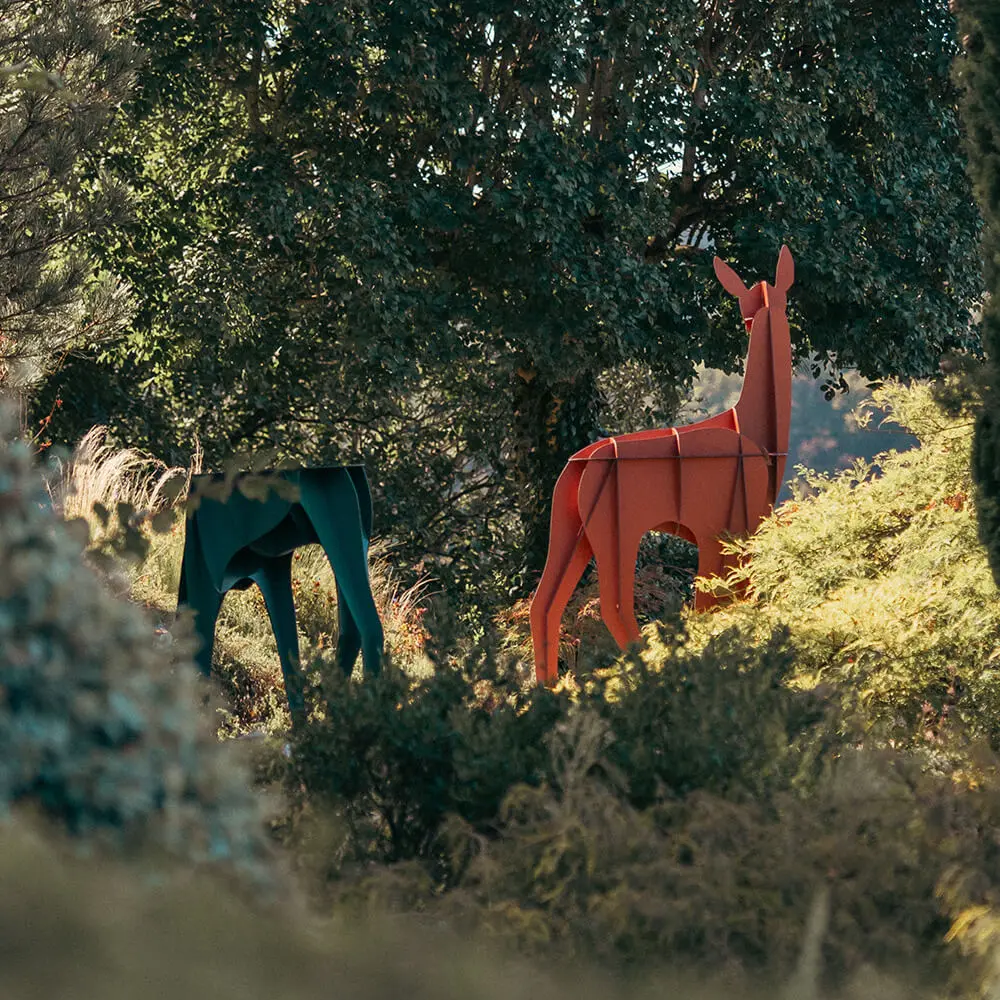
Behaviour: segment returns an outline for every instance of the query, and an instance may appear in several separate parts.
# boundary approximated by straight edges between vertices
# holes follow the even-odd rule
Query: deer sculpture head
[[[748,333],[751,329],[754,317],[760,309],[765,308],[784,315],[787,292],[794,280],[794,262],[787,246],[782,246],[779,255],[774,285],[761,281],[748,289],[732,267],[718,257],[714,258],[714,270],[719,281],[729,293],[738,299],[742,317]]]

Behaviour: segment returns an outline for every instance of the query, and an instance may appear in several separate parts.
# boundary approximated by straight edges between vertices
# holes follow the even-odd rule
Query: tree
[[[107,134],[110,110],[126,96],[138,60],[135,46],[122,31],[137,11],[135,0],[47,0],[42,4],[20,0],[0,0],[0,392],[17,392],[37,381],[58,355],[74,344],[99,341],[120,331],[129,318],[126,290],[110,276],[97,273],[83,246],[84,237],[92,239],[123,220],[125,187],[96,171],[95,153]]]
[[[831,372],[854,365],[867,376],[926,374],[946,348],[976,346],[967,311],[980,286],[971,268],[978,219],[965,181],[950,74],[953,22],[940,4],[846,0],[706,2],[455,0],[449,4],[215,0],[155,5],[140,18],[136,31],[151,55],[109,164],[137,195],[138,223],[104,243],[102,260],[136,285],[144,303],[126,346],[106,359],[133,366],[124,390],[158,413],[158,426],[134,409],[119,426],[146,432],[153,447],[199,434],[210,462],[227,450],[272,441],[299,458],[367,454],[386,508],[395,512],[410,550],[451,564],[511,533],[505,512],[516,511],[529,587],[544,558],[548,497],[566,455],[600,432],[602,388],[637,364],[676,396],[700,361],[733,369],[746,349],[742,325],[711,279],[711,246],[749,277],[772,275],[778,246],[787,241],[799,262],[792,321],[799,350],[817,350]],[[444,511],[437,538],[417,526]],[[473,534],[457,546],[462,511]]]
[[[984,282],[987,293],[982,315],[982,337],[987,355],[987,390],[977,420],[973,448],[973,470],[976,483],[980,538],[988,551],[995,578],[1000,585],[1000,402],[997,364],[1000,359],[1000,10],[993,4],[979,0],[963,0],[952,5],[958,8],[964,51],[956,65],[956,76],[965,89],[962,106],[969,160],[969,171],[985,223],[983,231]]]

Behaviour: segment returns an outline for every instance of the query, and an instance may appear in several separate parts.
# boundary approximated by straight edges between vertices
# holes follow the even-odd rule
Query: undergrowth
[[[875,402],[918,436],[922,447],[831,478],[804,474],[805,488],[741,548],[751,599],[712,614],[671,616],[646,627],[642,648],[614,659],[598,655],[552,693],[524,685],[525,633],[515,608],[496,647],[474,650],[467,640],[435,656],[436,672],[418,681],[399,673],[359,686],[336,679],[333,715],[317,719],[294,746],[292,762],[269,763],[285,783],[291,807],[278,831],[322,905],[415,913],[483,930],[525,952],[630,969],[666,964],[724,965],[740,983],[794,976],[802,963],[802,927],[822,927],[815,963],[824,990],[836,992],[867,970],[908,971],[939,995],[971,996],[993,988],[993,896],[1000,884],[1000,853],[992,831],[1000,827],[994,673],[998,600],[976,539],[968,476],[969,427],[939,410],[928,388],[887,385]]]
[[[582,590],[561,647],[568,670],[554,692],[532,685],[523,606],[477,628],[449,621],[446,604],[421,590],[401,591],[377,560],[373,576],[395,651],[380,679],[345,679],[333,665],[332,584],[320,553],[305,551],[296,563],[296,593],[315,702],[310,724],[285,743],[276,659],[255,592],[230,597],[216,667],[234,701],[229,733],[260,727],[279,737],[256,744],[257,783],[283,793],[285,806],[271,827],[317,909],[349,922],[388,912],[490,938],[499,946],[549,962],[590,963],[629,977],[667,967],[700,976],[718,970],[734,997],[780,982],[787,997],[914,995],[970,999],[999,989],[1000,777],[996,657],[1000,604],[977,538],[967,458],[971,428],[960,411],[947,416],[927,387],[886,385],[874,402],[921,440],[921,446],[827,478],[803,471],[797,500],[781,506],[755,536],[738,545],[743,567],[718,589],[746,582],[749,599],[701,616],[682,609],[684,573],[650,559],[642,565],[644,643],[622,656],[606,644],[591,593]],[[177,523],[164,535],[149,535],[150,557],[131,577],[132,596],[169,613],[182,536]]]

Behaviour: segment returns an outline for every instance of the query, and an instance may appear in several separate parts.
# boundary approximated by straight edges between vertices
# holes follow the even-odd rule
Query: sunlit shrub
[[[929,386],[888,384],[874,394],[874,403],[919,437],[920,447],[901,453],[889,453],[831,478],[805,474],[813,494],[779,508],[755,535],[736,546],[747,557],[740,575],[748,583],[751,601],[734,604],[711,615],[690,615],[691,636],[701,641],[738,623],[760,639],[777,627],[787,627],[795,653],[795,681],[806,688],[822,683],[863,704],[869,721],[894,742],[936,743],[948,727],[1000,744],[1000,599],[977,535],[969,462],[972,427],[967,415],[946,416]]]

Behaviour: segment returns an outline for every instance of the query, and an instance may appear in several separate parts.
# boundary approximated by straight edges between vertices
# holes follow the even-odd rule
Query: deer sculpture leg
[[[351,674],[359,652],[363,649],[363,638],[361,630],[353,615],[350,602],[341,586],[339,578],[335,577],[338,612],[338,627],[337,660],[346,677]],[[351,467],[347,470],[357,496],[358,508],[362,529],[362,546],[366,567],[368,562],[369,544],[373,523],[373,508],[369,485],[363,469]]]
[[[593,554],[585,533],[578,505],[579,484],[585,467],[582,462],[570,462],[561,474],[554,490],[547,561],[530,610],[536,672],[548,684],[556,682],[560,623],[569,600]]]
[[[187,606],[199,609],[194,615],[194,629],[201,642],[194,660],[204,676],[210,676],[213,644],[218,615],[222,604],[223,596],[216,588],[203,558],[200,544],[185,545],[178,595],[178,607]],[[191,524],[187,531],[196,530]]]
[[[300,661],[300,655],[294,601],[291,586],[291,572],[292,552],[277,556],[259,556],[259,564],[250,577],[258,586],[263,596],[277,645],[293,727],[299,730],[306,722],[304,684]]]
[[[586,463],[578,492],[580,510],[585,511],[584,530],[597,564],[601,616],[616,642],[623,647],[640,636],[634,614],[634,571],[639,542],[645,531],[644,523],[632,517],[621,518],[623,491],[628,489],[629,463],[618,457],[619,445],[617,439],[592,450]]]
[[[338,617],[337,662],[344,674],[349,677],[353,671],[354,666],[362,647],[362,635],[359,627],[351,611],[350,604],[339,582],[339,578],[335,577],[335,581]]]
[[[322,482],[303,475],[299,483],[301,505],[315,526],[319,541],[330,562],[338,587],[339,615],[353,637],[355,628],[360,634],[365,673],[376,674],[380,673],[384,642],[384,633],[371,592],[368,572],[367,543],[363,529],[363,516],[355,486],[347,476],[330,477]],[[349,530],[338,530],[338,524],[348,517],[351,521]],[[341,659],[341,667],[346,670],[348,666]],[[346,647],[340,647],[338,652],[343,653]]]
[[[634,575],[640,540],[645,532],[635,526],[631,526],[619,536],[617,546],[609,543],[605,538],[596,542],[595,555],[597,566],[602,619],[618,645],[623,648],[640,638],[640,632],[634,609]]]

